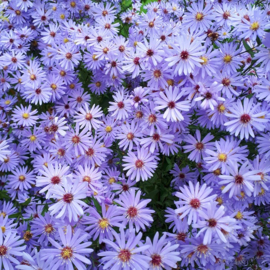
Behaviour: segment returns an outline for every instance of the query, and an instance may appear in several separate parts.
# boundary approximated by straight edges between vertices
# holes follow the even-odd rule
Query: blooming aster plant
[[[270,213],[270,33],[270,6],[268,1],[256,0],[114,0],[110,1],[100,0],[9,0],[0,3],[0,269],[102,270],[106,269],[141,270],[204,269],[214,270],[235,269],[270,269]]]

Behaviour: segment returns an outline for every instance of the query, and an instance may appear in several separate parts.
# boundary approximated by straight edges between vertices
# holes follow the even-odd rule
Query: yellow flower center
[[[57,89],[57,85],[53,83],[52,85],[51,83],[51,87],[54,91],[55,90]]]
[[[200,63],[202,64],[200,65],[206,65],[208,62],[208,58],[206,56],[202,56],[201,59],[204,61]]]
[[[109,223],[108,219],[104,218],[99,221],[99,225],[102,229],[106,229],[109,225]]]
[[[24,175],[20,175],[19,178],[20,183],[21,182],[25,181],[25,179],[26,179]]]
[[[6,229],[4,226],[1,226],[2,233],[5,233]]]
[[[1,217],[2,215],[5,219],[6,216],[6,213],[5,212],[1,212],[0,215]]]
[[[265,191],[262,187],[261,189],[261,193],[260,191],[259,196],[263,196],[265,193]]]
[[[60,17],[61,19],[65,19],[65,15],[63,14],[61,14]]]
[[[174,80],[172,79],[168,79],[167,82],[169,86],[173,86],[174,84]]]
[[[257,22],[253,22],[250,27],[251,30],[255,31],[259,29],[259,23]]]
[[[63,42],[64,40],[64,44],[65,43],[69,42],[69,39],[68,38],[64,38]]]
[[[226,109],[224,105],[225,104],[222,104],[218,106],[218,111],[222,113],[224,113],[224,112]]]
[[[220,197],[219,196],[216,200],[220,206],[221,205],[223,204],[223,199]]]
[[[137,46],[138,42],[136,40],[134,43],[135,48]]]
[[[6,100],[5,103],[7,105],[8,105],[12,102],[10,100]]]
[[[115,183],[115,181],[116,181],[114,177],[111,177],[109,180],[110,185],[111,184]]]
[[[73,252],[71,248],[69,247],[64,247],[61,252],[61,254],[62,258],[66,260],[71,258],[73,254]]]
[[[23,113],[22,117],[25,119],[28,119],[29,118],[29,114],[27,113]]]
[[[223,59],[225,63],[230,63],[232,60],[232,56],[230,55],[226,55],[226,57],[225,55]]]
[[[105,131],[108,133],[112,131],[112,127],[110,126],[106,126]]]
[[[197,21],[201,21],[203,19],[204,15],[200,12],[198,12],[195,17]]]
[[[98,60],[98,57],[94,54],[93,53],[92,58],[95,62],[96,61]]]
[[[35,135],[31,135],[30,137],[30,141],[34,142],[36,140],[36,136]]]
[[[76,4],[73,0],[70,4],[70,6],[74,8],[76,5]]]
[[[243,215],[239,210],[235,216],[236,219],[241,220],[243,217]]]
[[[218,160],[222,162],[226,162],[227,158],[227,155],[223,153],[220,153],[218,156]]]

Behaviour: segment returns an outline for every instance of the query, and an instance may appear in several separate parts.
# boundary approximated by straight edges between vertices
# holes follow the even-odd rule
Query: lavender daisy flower
[[[184,74],[187,75],[193,72],[195,66],[200,67],[203,60],[199,57],[202,55],[203,49],[199,41],[195,39],[195,40],[191,39],[191,37],[187,36],[181,36],[179,39],[178,43],[174,44],[173,47],[172,52],[172,56],[169,57],[165,59],[168,63],[169,62],[168,66],[174,68],[174,74],[176,75],[180,75]]]
[[[163,143],[171,144],[173,143],[174,135],[172,134],[165,134],[165,132],[160,132],[156,131],[152,136],[140,139],[140,144],[141,144],[143,148],[148,148],[151,154],[152,153],[153,153],[158,150],[159,147],[162,151],[163,149]],[[149,135],[149,130],[148,133],[147,135]]]
[[[240,134],[241,141],[243,138],[248,139],[250,136],[255,137],[252,127],[255,127],[258,131],[263,131],[265,127],[265,124],[268,120],[264,118],[267,112],[260,112],[262,111],[256,112],[260,104],[254,105],[253,99],[245,98],[243,105],[239,99],[230,109],[230,113],[225,114],[228,118],[232,118],[234,119],[224,124],[229,132],[234,133],[236,137]]]
[[[22,167],[17,169],[16,169],[10,177],[10,184],[12,188],[22,190],[20,191],[31,189],[31,185],[35,185],[35,177],[33,173],[34,172],[29,172],[27,167]]]
[[[41,253],[37,251],[36,247],[33,252],[34,254],[34,256],[32,256],[25,252],[23,252],[22,257],[24,259],[21,263],[20,265],[16,265],[16,269],[27,270],[31,270],[46,269],[50,269],[50,264],[52,263],[48,260],[46,263],[45,261],[41,259]]]
[[[136,228],[136,232],[140,231],[140,229],[145,230],[147,226],[148,228],[153,220],[151,214],[155,212],[145,207],[151,200],[150,199],[144,200],[140,199],[141,195],[141,191],[137,191],[133,188],[131,188],[128,192],[122,193],[119,197],[119,199],[115,200],[120,206],[120,208],[119,206],[120,213],[124,214],[126,218],[125,223],[129,224],[129,228],[130,230],[134,227]]]
[[[164,234],[159,240],[159,234],[158,232],[154,235],[153,244],[148,236],[146,239],[146,245],[147,245],[151,246],[143,253],[150,257],[151,257],[151,261],[149,263],[149,269],[156,270],[168,269],[177,267],[177,262],[181,261],[181,259],[179,255],[180,253],[177,249],[179,245],[177,244],[172,245],[171,242],[167,242],[166,235]]]
[[[103,116],[103,114],[101,108],[98,106],[93,105],[93,106],[90,110],[87,104],[85,104],[85,108],[81,107],[75,116],[75,122],[78,123],[81,128],[85,128],[85,126],[88,130],[94,129],[98,129],[101,123],[101,121],[96,118],[99,118]]]
[[[2,140],[4,141],[0,141],[0,162],[3,162],[7,157],[7,156],[11,154],[11,151],[7,148],[9,148],[9,146],[6,140]]]
[[[239,45],[232,43],[223,43],[221,47],[221,53],[219,58],[218,56],[218,58],[222,64],[222,65],[221,69],[224,71],[229,73],[230,74],[235,72],[236,73],[237,72],[237,68],[240,66],[241,62],[241,58],[238,56],[237,56],[240,52],[241,54],[241,49],[237,49],[237,46]]]
[[[103,251],[98,254],[101,258],[101,264],[103,265],[103,269],[119,270],[124,269],[128,270],[139,269],[149,269],[149,264],[150,258],[141,253],[146,250],[151,246],[141,244],[142,233],[141,232],[136,235],[134,231],[126,231],[126,232],[122,229],[120,229],[120,235],[113,231],[113,235],[115,238],[116,242],[113,242],[107,239],[104,239],[104,243],[108,245],[110,249],[107,251]]]
[[[79,125],[80,124],[76,124],[74,132],[73,130],[69,132],[68,133],[66,137],[66,142],[67,150],[73,150],[76,156],[78,156],[84,154],[84,153],[90,145],[90,134],[87,128],[85,128],[81,131],[80,132]]]
[[[10,233],[15,234],[17,233],[17,229],[13,227],[17,226],[16,225],[12,219],[8,219],[10,218],[6,215],[5,217],[2,215],[0,215],[0,229],[1,227],[0,233],[0,237],[5,236]]]
[[[50,261],[50,270],[57,270],[61,266],[66,270],[73,269],[73,263],[79,270],[86,270],[85,264],[91,265],[91,261],[85,256],[93,252],[93,249],[88,247],[91,246],[91,242],[82,242],[89,237],[88,235],[79,229],[76,229],[74,234],[72,236],[72,227],[68,225],[65,233],[63,229],[59,228],[58,231],[60,238],[60,244],[51,238],[48,239],[54,248],[48,249],[41,249],[41,259],[43,260]]]
[[[128,156],[125,156],[122,161],[126,163],[124,165],[123,163],[124,170],[128,171],[126,172],[127,176],[130,176],[131,180],[132,180],[136,179],[137,183],[140,179],[144,181],[146,180],[153,175],[154,171],[157,167],[157,160],[158,158],[154,155],[149,153],[147,149],[138,147],[136,152],[128,152]]]
[[[63,165],[56,163],[54,165],[50,164],[49,163],[48,167],[45,166],[39,171],[41,176],[37,176],[36,182],[36,186],[39,187],[44,187],[38,192],[42,193],[50,189],[55,185],[60,185],[67,176],[68,170],[69,172],[69,167],[65,165],[61,166]]]
[[[155,101],[155,103],[159,106],[155,107],[155,110],[161,110],[167,108],[164,113],[163,117],[167,122],[171,121],[175,122],[184,120],[184,118],[182,114],[181,115],[181,111],[189,111],[190,107],[190,105],[189,101],[180,101],[183,95],[183,91],[179,91],[179,87],[174,87],[174,88],[170,86],[170,87],[163,92],[160,92],[160,97],[158,97]]]
[[[214,20],[215,20],[215,16],[212,11],[212,7],[211,4],[207,5],[204,8],[204,3],[202,2],[197,4],[193,3],[192,2],[191,6],[187,7],[187,10],[190,12],[185,14],[183,21],[183,25],[188,28],[189,28],[191,32],[195,32],[193,31],[198,30],[201,32],[206,32],[209,28],[212,23],[210,22]]]
[[[2,269],[2,265],[3,265],[5,270],[6,269],[14,270],[13,263],[15,264],[19,264],[19,261],[15,258],[18,256],[22,256],[22,252],[25,248],[26,247],[21,245],[25,242],[24,241],[19,239],[21,238],[14,233],[8,232],[4,239],[2,235],[0,237],[0,269]]]
[[[66,134],[66,130],[70,129],[66,125],[67,121],[66,123],[65,118],[63,118],[55,117],[52,122],[49,126],[48,129],[50,134],[51,133],[55,135],[53,136],[57,139],[59,138],[58,134],[62,135],[60,136],[65,136]]]
[[[197,223],[197,222],[199,218],[199,210],[200,210],[207,207],[207,203],[213,200],[217,197],[217,195],[213,195],[209,196],[212,192],[212,188],[208,187],[204,183],[200,188],[200,184],[199,182],[194,186],[192,182],[189,182],[189,187],[185,185],[184,187],[180,187],[181,192],[177,192],[176,195],[181,200],[176,203],[180,206],[175,210],[176,214],[180,214],[181,212],[181,218],[183,218],[188,215],[188,224],[191,224],[191,222]]]
[[[50,237],[54,236],[57,231],[57,225],[55,219],[56,218],[51,217],[49,213],[46,213],[44,217],[41,215],[33,220],[31,225],[33,236],[38,242],[41,245],[45,247],[47,246],[49,241],[49,237]]]
[[[95,188],[98,189],[102,188],[102,184],[100,181],[102,177],[102,175],[99,169],[99,168],[85,166],[83,167],[80,165],[79,165],[76,172],[76,182],[77,180],[80,182],[86,182],[89,188],[91,189]]]
[[[213,235],[214,236],[218,236],[222,241],[226,243],[228,241],[227,240],[224,235],[224,232],[228,233],[232,231],[233,227],[231,226],[236,223],[236,220],[232,218],[229,216],[224,216],[225,214],[225,206],[220,206],[217,210],[216,203],[214,202],[209,202],[211,203],[207,203],[206,208],[208,209],[200,210],[199,211],[199,216],[204,220],[199,220],[197,224],[193,224],[195,228],[200,228],[200,230],[197,235],[197,238],[201,233],[205,232],[203,243],[204,245],[209,244],[211,244]]]
[[[51,215],[56,215],[56,218],[61,218],[68,217],[70,222],[72,221],[78,221],[78,217],[82,216],[84,213],[82,206],[87,208],[87,204],[81,200],[86,198],[86,183],[77,183],[79,182],[72,183],[71,179],[68,178],[68,180],[64,180],[62,184],[64,186],[56,185],[52,188],[46,196],[57,199],[57,203],[54,204],[49,207],[49,211],[51,212]]]
[[[137,45],[137,49],[138,53],[142,55],[144,62],[144,63],[146,67],[151,66],[155,66],[163,60],[162,56],[163,52],[160,45],[161,45],[159,40],[154,39],[150,39],[149,45],[146,39],[144,39],[144,43],[140,42]]]
[[[189,239],[189,243],[185,243],[180,246],[180,250],[182,259],[182,266],[186,266],[190,264],[194,267],[195,267],[195,263],[199,263],[201,267],[201,268],[205,268],[206,263],[210,262],[213,264],[217,263],[216,262],[216,258],[223,257],[224,250],[225,248],[225,244],[220,244],[215,243],[207,244],[203,244],[203,237],[199,236],[201,237],[195,238],[193,238]]]
[[[135,108],[139,108],[137,107],[141,104],[144,104],[148,102],[147,96],[149,92],[149,90],[142,87],[136,87],[133,91],[133,92],[130,96],[131,99],[130,102]]]
[[[228,172],[228,165],[239,162],[245,160],[246,157],[245,152],[241,152],[241,148],[233,143],[229,140],[228,139],[226,140],[222,139],[219,141],[215,141],[215,148],[214,150],[208,149],[205,151],[207,155],[204,160],[209,167],[209,171],[213,171],[220,168],[222,173]]]
[[[140,143],[140,139],[138,138],[142,137],[141,129],[133,120],[130,124],[126,123],[126,125],[122,126],[121,133],[119,132],[118,136],[117,134],[117,139],[120,140],[119,145],[124,150],[128,149],[130,152],[133,148],[135,144],[136,145],[138,146]]]
[[[122,223],[124,219],[120,211],[117,206],[111,204],[108,208],[103,202],[102,207],[102,215],[99,214],[95,208],[90,207],[87,211],[88,214],[89,212],[89,216],[85,216],[84,221],[83,221],[86,226],[87,224],[86,231],[89,231],[90,236],[95,240],[99,237],[99,243],[102,243],[104,239],[109,239],[107,240],[113,241],[113,236],[112,232],[114,231],[113,227],[124,228],[123,224]]]
[[[174,166],[172,170],[170,172],[174,177],[174,178],[171,183],[171,185],[172,185],[178,190],[179,187],[184,185],[185,184],[190,181],[193,182],[195,182],[196,181],[198,177],[198,173],[196,172],[192,172],[188,165],[185,167],[181,169],[179,168],[177,164],[174,164]]]
[[[230,190],[229,197],[232,198],[232,196],[239,195],[241,191],[244,191],[248,196],[252,196],[251,195],[254,190],[254,186],[253,181],[260,181],[262,176],[258,175],[259,171],[257,170],[251,170],[252,168],[247,160],[239,169],[239,165],[237,163],[231,164],[228,168],[230,175],[220,175],[219,178],[223,179],[219,182],[220,186],[225,184],[224,190],[223,188],[222,192],[225,193]]]
[[[201,140],[201,135],[199,130],[196,130],[195,137],[189,134],[185,140],[186,142],[190,144],[191,145],[186,145],[182,147],[185,149],[185,152],[191,152],[188,157],[190,160],[194,161],[199,162],[206,157],[205,149],[209,149],[213,150],[213,144],[215,144],[208,141],[211,141],[214,137],[214,136],[210,134],[207,134],[203,140]]]
[[[58,50],[57,52],[56,59],[60,60],[59,61],[59,65],[66,70],[70,70],[74,69],[74,67],[78,65],[80,60],[81,60],[81,55],[79,51],[76,46],[75,46],[70,43],[68,43],[64,45],[60,45]]]
[[[21,107],[17,106],[15,110],[13,112],[13,118],[17,125],[28,126],[33,126],[38,118],[39,117],[34,114],[37,114],[37,110],[31,110],[32,108],[30,104],[28,107],[23,107],[21,104]]]
[[[108,111],[113,112],[112,115],[112,116],[116,116],[116,119],[120,120],[124,119],[122,120],[126,119],[131,111],[131,105],[130,100],[125,97],[125,95],[124,91],[119,91],[112,97],[114,98],[114,102],[110,102],[111,106],[108,109]]]

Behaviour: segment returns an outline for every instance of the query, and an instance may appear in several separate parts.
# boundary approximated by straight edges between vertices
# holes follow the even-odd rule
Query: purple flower
[[[180,201],[177,202],[178,208],[175,210],[176,214],[180,214],[181,218],[183,218],[188,215],[188,224],[191,224],[191,222],[197,223],[197,222],[199,218],[199,210],[200,210],[207,207],[207,203],[215,199],[217,195],[213,195],[209,196],[212,192],[212,188],[208,187],[204,183],[201,187],[198,181],[195,187],[192,182],[189,182],[189,187],[185,185],[184,187],[180,187],[180,192],[176,192],[176,196],[180,198]]]
[[[6,140],[4,140],[0,142],[0,162],[1,162],[5,161],[3,160],[7,158],[7,156],[11,154],[10,150],[9,149],[8,150],[9,146]]]
[[[199,42],[199,41],[195,39],[195,40],[191,39],[191,37],[186,35],[182,35],[184,36],[180,36],[177,42],[174,46],[172,50],[171,56],[165,59],[168,63],[169,61],[168,66],[174,68],[174,74],[177,75],[181,75],[183,74],[188,75],[188,74],[193,72],[195,66],[200,67],[203,60],[199,57],[203,52],[203,48]]]
[[[68,180],[64,180],[62,184],[64,186],[56,185],[48,191],[50,192],[46,195],[51,198],[56,198],[57,202],[49,207],[49,211],[51,212],[51,215],[56,215],[56,218],[61,218],[68,217],[69,221],[78,221],[78,217],[82,216],[84,213],[83,207],[87,207],[87,204],[81,200],[86,199],[86,183],[79,183],[77,182],[73,183],[69,177]]]
[[[179,245],[177,244],[172,245],[171,242],[167,242],[166,235],[164,234],[159,240],[159,234],[158,232],[154,235],[153,244],[148,236],[146,239],[146,245],[150,246],[144,253],[151,258],[150,262],[149,263],[149,269],[156,270],[161,270],[164,268],[176,268],[178,264],[175,264],[181,260],[179,256],[180,252],[177,249]]]
[[[158,158],[154,155],[149,153],[147,149],[138,147],[136,152],[128,152],[128,156],[125,156],[122,161],[126,163],[124,165],[123,163],[124,170],[128,171],[126,172],[127,176],[130,176],[131,180],[132,180],[136,179],[137,183],[140,179],[144,181],[146,180],[153,175],[154,171],[157,167],[157,160]]]
[[[116,242],[111,241],[107,239],[104,239],[104,243],[105,243],[109,246],[109,250],[100,252],[98,255],[101,257],[101,263],[103,266],[103,270],[108,269],[117,270],[124,269],[128,270],[137,269],[141,269],[145,270],[149,268],[149,264],[150,258],[141,253],[146,250],[151,246],[147,245],[142,245],[141,240],[142,236],[141,232],[136,235],[134,231],[127,230],[126,232],[122,229],[120,229],[120,235],[113,231],[112,232]]]
[[[151,201],[150,199],[144,200],[140,199],[141,195],[141,191],[136,191],[136,189],[132,188],[127,192],[123,193],[119,196],[119,199],[115,200],[120,206],[119,209],[121,214],[125,215],[125,223],[129,225],[129,227],[130,231],[134,226],[136,228],[136,232],[140,231],[140,229],[144,230],[147,228],[145,227],[150,227],[150,225],[153,221],[153,219],[151,215],[155,211],[148,209],[150,208],[146,208],[146,205]]]
[[[19,264],[19,261],[15,257],[22,256],[22,252],[25,248],[26,247],[21,245],[25,242],[22,240],[20,240],[20,237],[13,233],[9,232],[4,238],[1,234],[0,239],[0,268],[1,270],[4,265],[4,269],[8,269],[13,270],[14,268],[12,264],[12,263],[17,264]]]
[[[240,169],[238,164],[237,163],[231,164],[228,168],[230,175],[220,175],[219,178],[223,179],[219,182],[220,186],[225,184],[225,186],[222,190],[223,193],[230,191],[229,196],[230,197],[240,195],[240,192],[243,191],[249,196],[251,196],[251,195],[254,190],[254,186],[253,181],[257,181],[261,180],[261,176],[259,175],[257,170],[253,170],[248,162],[246,162],[240,167]]]
[[[175,87],[174,88],[170,86],[168,89],[163,92],[160,92],[160,97],[158,97],[155,101],[156,105],[157,103],[159,105],[154,109],[157,110],[166,109],[163,115],[163,117],[167,122],[171,121],[175,122],[184,120],[184,118],[181,113],[181,111],[189,111],[190,107],[190,105],[189,101],[180,101],[181,97],[182,99],[183,92],[179,91],[179,88]]]
[[[229,216],[224,216],[225,214],[225,207],[221,205],[218,209],[216,206],[217,203],[216,203],[212,201],[212,202],[206,204],[206,209],[200,210],[199,211],[199,215],[202,220],[199,220],[197,224],[193,224],[195,228],[200,228],[200,230],[197,235],[197,238],[201,233],[205,232],[204,237],[203,243],[204,245],[209,244],[212,242],[212,237],[215,236],[219,237],[222,241],[226,243],[227,241],[224,235],[224,233],[228,233],[235,229],[231,226],[236,223],[236,220],[232,218]]]
[[[116,119],[121,120],[125,120],[128,116],[131,111],[131,105],[130,100],[127,99],[125,95],[124,91],[119,91],[112,97],[114,98],[114,102],[110,102],[111,106],[108,109],[108,111],[113,112],[112,115],[112,116],[116,116]]]
[[[41,256],[42,260],[50,261],[50,270],[57,270],[61,266],[63,266],[65,270],[73,268],[73,264],[79,269],[86,270],[85,264],[90,265],[91,261],[85,256],[93,252],[93,249],[88,247],[91,246],[91,242],[83,242],[88,238],[87,234],[82,232],[80,229],[76,229],[73,235],[72,226],[67,226],[66,232],[62,229],[59,228],[58,231],[60,238],[60,244],[51,238],[48,239],[54,248],[48,249],[41,249]]]
[[[109,239],[107,240],[113,241],[113,231],[114,231],[113,227],[124,228],[123,224],[122,223],[124,219],[119,208],[115,205],[105,206],[105,204],[102,204],[102,215],[99,214],[95,208],[91,207],[90,206],[86,212],[90,214],[84,218],[84,224],[88,225],[87,226],[86,229],[93,238],[93,240],[96,240],[99,236],[99,243],[102,243],[104,239]]]
[[[28,126],[33,126],[38,118],[39,117],[34,114],[37,114],[37,110],[33,110],[32,112],[32,108],[30,104],[28,107],[23,107],[22,104],[20,108],[19,105],[13,112],[13,118],[17,125]]]
[[[44,192],[51,189],[54,185],[61,185],[61,184],[67,176],[68,170],[69,172],[69,167],[64,165],[63,167],[61,164],[55,163],[55,165],[50,164],[46,166],[43,166],[43,168],[40,172],[41,176],[38,176],[36,180],[36,186],[39,187],[43,187],[40,191],[40,193]]]
[[[256,111],[261,104],[254,105],[253,99],[249,99],[245,98],[243,106],[240,100],[235,103],[233,107],[230,108],[230,113],[226,113],[227,118],[233,118],[232,120],[224,124],[229,132],[234,133],[236,137],[240,134],[240,139],[247,139],[251,136],[254,137],[253,127],[260,131],[264,130],[265,127],[264,122],[265,124],[268,120],[264,118],[267,112]]]
[[[210,141],[214,138],[214,136],[210,134],[207,134],[203,140],[201,139],[201,135],[199,130],[196,130],[195,137],[189,134],[185,140],[186,142],[190,144],[191,145],[186,145],[182,147],[185,149],[185,152],[191,152],[188,157],[190,160],[194,161],[199,162],[206,157],[205,149],[213,149],[213,143],[209,142]]]

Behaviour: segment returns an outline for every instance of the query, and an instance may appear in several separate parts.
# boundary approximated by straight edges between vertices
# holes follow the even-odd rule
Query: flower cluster
[[[118,270],[207,269],[211,270],[234,269],[270,269],[270,213],[270,6],[263,1],[238,0],[150,1],[32,0],[0,1],[0,230],[0,269],[103,270]]]

